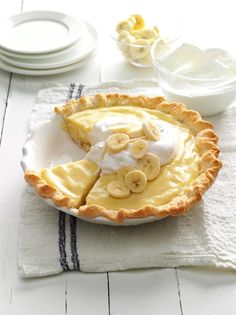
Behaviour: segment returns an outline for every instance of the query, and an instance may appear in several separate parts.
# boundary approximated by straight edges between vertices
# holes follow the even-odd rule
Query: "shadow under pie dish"
[[[55,112],[63,118],[63,127],[69,134],[68,141],[75,141],[86,153],[85,159],[38,170],[27,170],[24,177],[28,183],[34,186],[39,196],[49,199],[58,207],[74,208],[78,217],[88,218],[103,217],[117,224],[124,224],[127,219],[146,218],[153,216],[158,219],[166,217],[185,214],[189,208],[200,200],[203,194],[213,182],[221,166],[221,162],[218,158],[219,150],[217,146],[218,139],[211,123],[203,120],[197,112],[188,110],[183,104],[169,103],[162,97],[131,96],[118,94],[99,94],[69,101],[63,106],[55,108]]]

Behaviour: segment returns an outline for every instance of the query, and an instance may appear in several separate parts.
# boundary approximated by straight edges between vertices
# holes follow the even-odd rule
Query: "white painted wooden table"
[[[0,314],[28,315],[49,314],[98,314],[137,315],[141,314],[190,315],[200,314],[221,315],[231,315],[236,314],[236,276],[235,272],[203,268],[188,268],[156,269],[96,274],[85,274],[77,272],[69,272],[56,276],[40,279],[23,280],[19,276],[17,266],[17,230],[19,219],[21,193],[25,184],[20,166],[21,148],[25,141],[27,129],[27,120],[34,104],[34,100],[38,90],[43,82],[70,82],[79,81],[85,83],[95,83],[101,80],[122,79],[152,76],[152,72],[136,69],[123,62],[116,53],[111,53],[108,47],[114,44],[104,35],[108,30],[106,24],[108,18],[125,16],[134,12],[160,11],[160,9],[174,13],[182,20],[185,27],[191,26],[196,30],[202,31],[204,24],[211,28],[211,20],[219,20],[219,31],[222,25],[231,27],[234,20],[234,1],[225,0],[216,2],[208,0],[195,1],[187,0],[172,1],[168,0],[161,4],[154,1],[135,1],[130,4],[125,1],[94,1],[62,0],[58,1],[42,0],[38,1],[22,0],[0,0],[0,18],[22,11],[40,9],[62,10],[67,13],[73,13],[83,17],[94,24],[100,32],[100,41],[99,54],[88,64],[74,71],[61,75],[35,78],[11,74],[0,70],[0,132],[1,137],[0,158]]]

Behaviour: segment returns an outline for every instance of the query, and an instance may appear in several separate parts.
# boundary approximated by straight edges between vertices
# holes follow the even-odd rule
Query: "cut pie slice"
[[[25,178],[27,182],[35,187],[38,194],[42,197],[52,199],[55,205],[61,207],[74,208],[78,208],[84,201],[89,191],[97,179],[99,175],[99,171],[100,169],[98,165],[90,161],[84,160],[79,161],[55,166],[51,168],[44,168],[37,172],[28,170],[25,174]]]

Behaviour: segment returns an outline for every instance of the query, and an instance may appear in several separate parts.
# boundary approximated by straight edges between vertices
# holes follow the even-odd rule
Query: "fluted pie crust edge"
[[[158,218],[181,215],[186,213],[190,207],[200,201],[204,192],[210,187],[217,175],[222,165],[221,161],[218,159],[219,149],[217,145],[218,139],[211,123],[203,120],[198,112],[192,110],[188,110],[183,104],[167,102],[163,97],[132,96],[121,94],[97,94],[93,96],[85,96],[77,100],[70,100],[63,106],[55,108],[55,112],[65,118],[76,112],[99,107],[126,106],[133,106],[157,110],[170,115],[177,121],[188,127],[194,133],[200,156],[199,167],[199,176],[193,181],[191,185],[185,187],[180,194],[167,203],[160,206],[147,205],[138,209],[127,209],[111,210],[95,204],[78,206],[77,215],[79,216],[93,218],[99,216],[104,217],[117,223],[122,223],[128,218],[142,218],[150,216],[154,216]],[[40,178],[33,171],[26,171],[25,178],[29,183],[35,187],[39,195],[45,198],[52,199],[55,205],[59,207],[68,207],[66,208],[76,207],[69,197],[65,196],[59,191],[49,185]]]

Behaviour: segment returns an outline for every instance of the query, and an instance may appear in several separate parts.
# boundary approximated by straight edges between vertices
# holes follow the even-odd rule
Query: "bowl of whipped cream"
[[[214,115],[223,111],[236,100],[236,60],[232,54],[226,50],[219,48],[206,48],[189,42],[171,41],[158,39],[152,46],[151,51],[151,59],[154,66],[157,80],[159,85],[162,89],[166,97],[169,101],[180,102],[186,104],[190,108],[199,112],[204,116]]]

